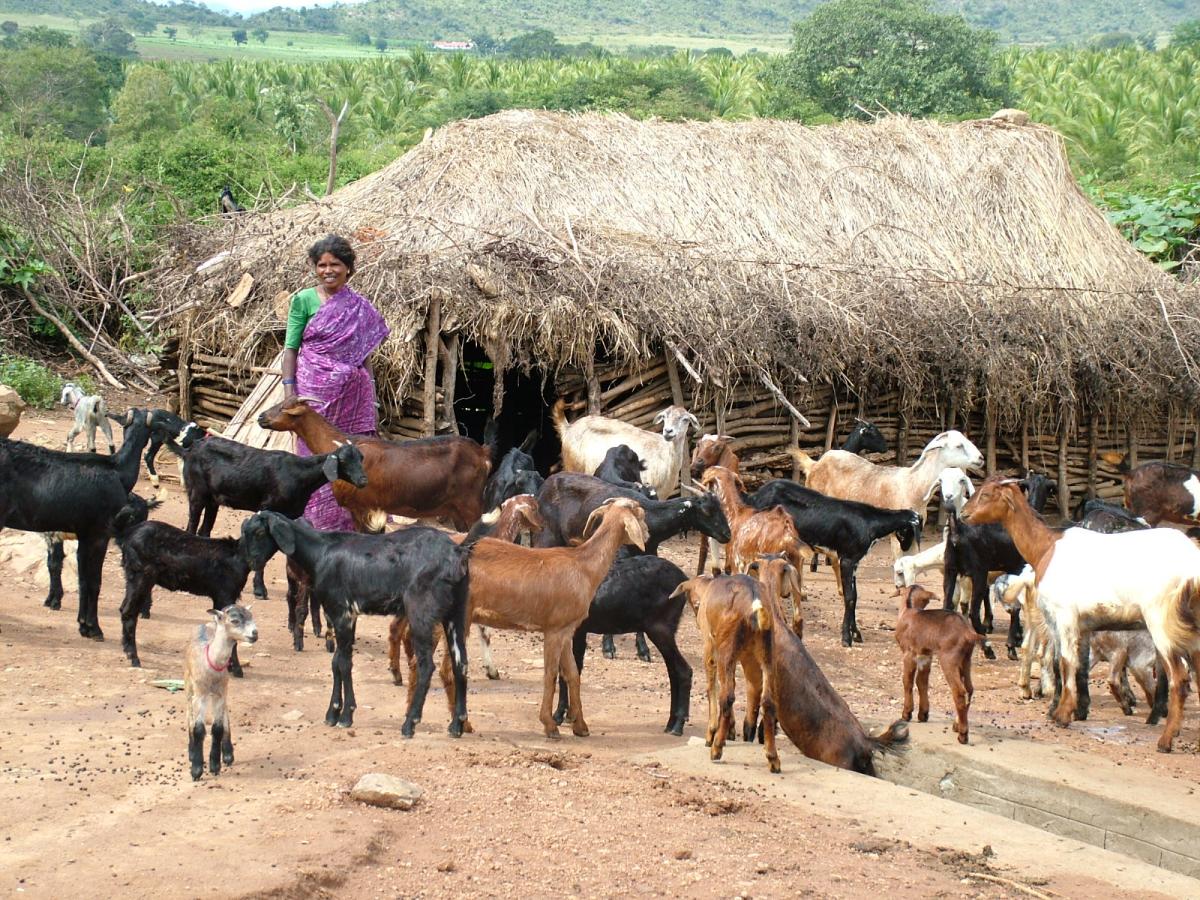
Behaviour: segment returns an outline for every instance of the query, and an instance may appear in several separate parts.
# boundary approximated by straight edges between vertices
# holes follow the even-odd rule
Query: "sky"
[[[208,8],[219,11],[249,13],[261,11],[278,6],[292,8],[320,6],[333,6],[333,0],[277,0],[201,0]],[[341,0],[342,4],[360,2],[362,0]]]

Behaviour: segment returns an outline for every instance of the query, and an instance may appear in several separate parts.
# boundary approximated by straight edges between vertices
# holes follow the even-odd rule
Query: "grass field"
[[[162,23],[154,35],[136,37],[136,48],[141,58],[186,61],[205,61],[224,58],[275,59],[290,61],[367,57],[379,53],[374,48],[351,44],[346,35],[320,32],[270,32],[265,45],[251,37],[247,44],[237,46],[232,39],[232,28],[201,28],[177,23],[176,41],[171,41],[161,30],[171,23]],[[684,49],[704,50],[714,47],[726,47],[738,55],[753,49],[768,52],[781,52],[787,48],[788,35],[727,35],[631,34],[562,35],[559,39],[565,43],[591,42],[616,52],[647,46],[671,46]],[[2,18],[15,21],[22,27],[42,26],[65,31],[73,35],[96,19],[14,13],[3,14]],[[427,42],[391,38],[388,52]]]

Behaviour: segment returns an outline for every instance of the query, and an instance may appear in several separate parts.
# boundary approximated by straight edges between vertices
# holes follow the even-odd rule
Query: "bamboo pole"
[[[1089,440],[1088,449],[1087,482],[1086,496],[1090,499],[1096,498],[1096,488],[1098,468],[1098,428],[1097,417],[1094,412],[1089,414],[1088,425]]]
[[[1058,499],[1060,513],[1064,519],[1068,518],[1070,510],[1070,489],[1067,469],[1068,463],[1069,437],[1071,425],[1070,420],[1064,412],[1058,448]]]
[[[426,344],[423,395],[423,432],[426,437],[435,435],[436,405],[436,382],[438,358],[439,354],[441,301],[437,296],[430,300],[425,338]]]

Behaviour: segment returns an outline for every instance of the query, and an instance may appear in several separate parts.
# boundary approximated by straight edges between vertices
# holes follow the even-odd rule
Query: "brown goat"
[[[381,531],[388,514],[419,518],[449,517],[458,530],[464,530],[481,517],[483,488],[491,468],[491,451],[473,440],[458,436],[441,436],[398,443],[375,437],[355,437],[352,442],[363,454],[362,466],[368,477],[367,487],[357,488],[345,481],[333,482],[334,499],[353,515],[357,531]],[[296,397],[274,406],[260,414],[258,424],[265,429],[294,432],[314,454],[330,452],[351,439],[309,406],[304,397]]]
[[[696,576],[678,586],[671,596],[686,595],[695,612],[703,643],[703,656],[707,682],[709,712],[706,734],[706,744],[714,761],[722,758],[725,742],[732,733],[736,667],[740,662],[746,682],[747,705],[743,728],[743,739],[750,742],[755,736],[760,702],[763,715],[762,732],[769,769],[775,774],[781,771],[775,740],[775,704],[770,677],[773,618],[762,598],[762,588],[758,581],[747,575]]]
[[[899,607],[895,638],[903,653],[903,684],[904,696],[902,717],[907,721],[911,720],[913,709],[912,693],[915,681],[919,696],[918,721],[927,722],[929,714],[928,693],[932,656],[936,654],[952,694],[956,711],[954,729],[961,744],[968,744],[968,712],[973,693],[971,662],[975,645],[987,637],[976,633],[969,621],[957,612],[942,609],[928,610],[924,608],[935,596],[919,584],[898,589]]]
[[[506,499],[496,512],[485,515],[469,533],[457,532],[449,536],[457,545],[474,536],[477,530],[487,529],[483,535],[502,541],[515,543],[523,532],[539,533],[544,526],[535,497],[526,493]],[[416,674],[416,659],[411,641],[408,620],[401,616],[395,616],[390,624],[388,645],[389,667],[395,685],[403,685],[403,680],[400,665],[400,650],[404,649],[410,674],[410,701]],[[490,630],[480,624],[478,630],[483,649],[484,665],[490,679],[499,678],[499,672],[493,675],[494,667],[491,659],[490,642]],[[449,659],[444,655],[440,672],[451,709],[454,703],[454,691]],[[435,630],[433,651],[437,650],[441,642],[441,633]],[[468,721],[464,726],[464,731],[472,731]]]
[[[630,543],[643,550],[648,536],[643,509],[637,502],[626,498],[614,498],[592,512],[584,531],[591,536],[577,547],[527,548],[485,536],[474,545],[470,558],[469,621],[505,630],[538,631],[543,633],[543,695],[539,715],[547,737],[559,738],[559,728],[552,715],[559,673],[567,683],[573,734],[584,737],[590,733],[582,713],[579,673],[570,644],[575,631],[587,616],[597,588],[607,574],[622,544]]]
[[[1167,522],[1195,526],[1200,515],[1200,472],[1182,465],[1167,462],[1155,461],[1143,464],[1124,474],[1124,501],[1129,512],[1152,527]]]
[[[703,435],[699,439],[692,456],[690,467],[691,478],[696,482],[710,466],[721,466],[736,474],[739,470],[739,459],[731,447],[734,437],[726,435]],[[696,574],[702,574],[705,570],[708,554],[711,549],[715,566],[718,556],[718,548],[725,546],[701,534]]]

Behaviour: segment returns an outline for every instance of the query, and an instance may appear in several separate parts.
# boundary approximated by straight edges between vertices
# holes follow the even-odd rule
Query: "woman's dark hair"
[[[312,245],[308,250],[308,257],[312,265],[316,265],[320,258],[327,252],[347,266],[350,274],[354,274],[356,254],[347,239],[339,235],[330,234]]]

